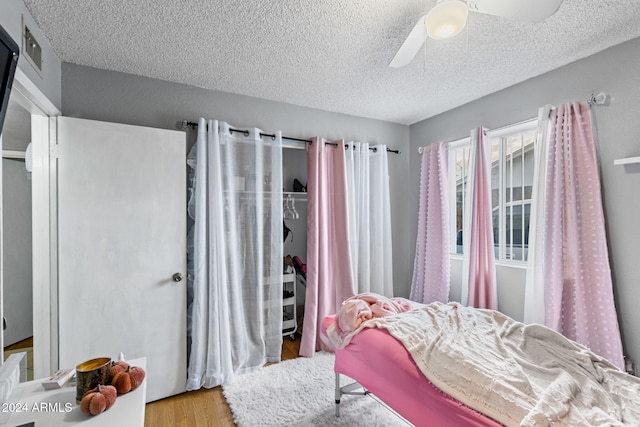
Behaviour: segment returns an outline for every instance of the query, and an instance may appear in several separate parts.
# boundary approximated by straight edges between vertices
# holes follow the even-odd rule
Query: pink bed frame
[[[340,387],[339,375],[342,374],[354,380],[415,426],[454,426],[458,427],[471,426],[485,426],[500,427],[497,422],[464,405],[435,387],[421,372],[404,346],[384,329],[365,328],[353,338],[346,348],[334,351],[336,356],[334,370],[336,374],[336,415],[339,416],[340,397],[344,394],[352,394],[353,387]],[[323,331],[327,328],[335,317],[330,315],[323,320]]]

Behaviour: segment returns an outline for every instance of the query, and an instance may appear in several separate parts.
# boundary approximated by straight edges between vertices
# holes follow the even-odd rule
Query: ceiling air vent
[[[29,61],[40,74],[42,71],[42,50],[40,45],[33,34],[25,24],[24,27],[24,44],[22,53]]]

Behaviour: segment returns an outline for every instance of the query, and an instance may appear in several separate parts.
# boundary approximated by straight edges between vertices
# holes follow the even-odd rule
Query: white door
[[[58,130],[58,169],[59,362],[60,368],[75,367],[79,362],[98,357],[116,357],[120,351],[128,359],[147,357],[147,402],[184,392],[186,380],[186,279],[174,282],[174,274],[186,276],[186,137],[181,132],[70,118],[60,116],[57,120]]]

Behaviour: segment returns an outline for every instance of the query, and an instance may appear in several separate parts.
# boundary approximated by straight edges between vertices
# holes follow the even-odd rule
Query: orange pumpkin
[[[145,377],[145,372],[142,368],[129,366],[126,370],[118,373],[114,376],[112,380],[112,384],[116,389],[119,394],[124,394],[136,389],[142,382]]]
[[[97,387],[86,392],[81,399],[80,406],[81,411],[86,415],[98,415],[111,407],[115,402],[117,394],[115,387],[108,385],[98,385]]]

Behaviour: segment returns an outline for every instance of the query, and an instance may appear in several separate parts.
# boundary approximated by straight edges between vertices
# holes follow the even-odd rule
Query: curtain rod
[[[182,120],[182,128],[185,129],[188,127],[194,129],[198,127],[198,123],[190,121]],[[312,143],[312,140],[308,139],[304,139],[296,138],[292,137],[282,136],[282,139],[290,140],[295,141],[307,143]],[[247,130],[232,128],[230,126],[229,130],[232,132],[243,133],[244,136],[249,136],[249,131]],[[267,134],[261,132],[259,137],[270,137],[275,140],[276,134]],[[387,152],[390,152],[396,154],[400,154],[400,151],[387,148]],[[330,142],[325,142],[325,145],[330,145],[335,147],[339,144]],[[370,147],[369,149],[377,153],[377,147]],[[348,149],[348,146],[345,146],[345,149]]]
[[[603,90],[596,95],[593,91],[590,97],[586,101],[591,108],[595,105],[607,105],[608,96]],[[538,119],[537,118],[533,118],[513,124],[494,129],[488,130],[490,132],[495,132],[514,127],[523,125],[533,121]],[[418,152],[423,155],[424,147],[418,147]],[[485,131],[485,136],[486,134],[487,131]]]

